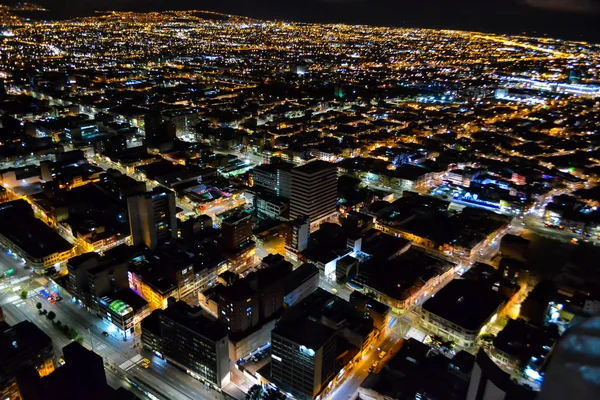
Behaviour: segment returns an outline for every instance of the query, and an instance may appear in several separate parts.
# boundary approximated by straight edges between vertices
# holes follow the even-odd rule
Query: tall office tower
[[[285,250],[287,258],[293,261],[298,261],[298,254],[307,248],[310,235],[310,218],[306,216],[299,216],[291,222],[291,227],[286,236]]]
[[[127,198],[130,224],[133,245],[139,245],[143,243],[149,248],[154,249],[159,242],[177,238],[177,225],[175,196],[172,191],[159,188],[155,188],[153,191]]]
[[[236,252],[242,249],[251,242],[252,230],[251,215],[244,213],[239,213],[241,214],[234,215],[224,220],[221,225],[221,243],[226,250]]]
[[[292,181],[290,211],[290,218],[294,219],[301,215],[305,215],[310,218],[311,228],[318,227],[320,223],[329,218],[335,216],[337,209],[337,169],[334,164],[322,161],[315,161],[300,167],[295,168],[291,170]]]
[[[290,391],[292,395],[299,394],[303,397],[312,399],[316,398],[333,378],[335,374],[336,340],[335,330],[316,322],[309,320],[279,322],[277,326],[272,332],[271,337],[272,346],[271,377],[276,384],[286,391]]]

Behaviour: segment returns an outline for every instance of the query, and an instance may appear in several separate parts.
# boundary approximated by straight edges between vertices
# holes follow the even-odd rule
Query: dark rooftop
[[[390,307],[362,293],[358,291],[353,291],[350,296],[350,304],[354,304],[357,302],[363,302],[371,309],[378,313],[383,314],[389,311]]]
[[[300,345],[303,345],[314,350],[321,348],[327,341],[335,335],[335,330],[334,330],[319,323],[309,320],[304,320],[300,322],[290,322],[292,321],[279,322],[276,327],[272,332],[272,335],[278,335],[294,342]]]
[[[30,321],[26,320],[7,328],[7,330],[0,330],[0,355],[3,365],[9,365],[11,359],[24,357],[28,351],[32,351],[36,352],[48,345],[51,349],[52,342],[50,337]],[[3,370],[0,367],[0,372]]]
[[[327,162],[318,160],[318,161],[311,162],[293,169],[296,171],[305,174],[313,174],[328,169],[336,169],[336,165],[332,163]]]
[[[177,301],[176,303],[171,305],[161,313],[161,318],[168,318],[206,338],[215,342],[220,340],[227,336],[229,332],[226,326],[217,321],[212,320],[203,315],[201,307],[193,307],[182,301]]]
[[[359,274],[352,281],[361,286],[367,286],[379,291],[394,299],[404,300],[410,297],[424,285],[428,280],[445,272],[451,267],[451,263],[435,258],[416,248],[412,247],[397,257],[390,260],[382,260],[374,258],[361,265]]]
[[[40,259],[53,254],[70,250],[72,246],[56,232],[41,221],[34,217],[32,213],[19,213],[18,208],[12,207],[5,207],[0,212],[0,233],[20,248],[33,258]]]
[[[471,331],[479,329],[496,311],[500,305],[504,303],[505,297],[501,294],[476,281],[460,279],[455,279],[438,292],[435,296],[426,301],[423,305],[424,309],[446,320]]]
[[[296,269],[290,274],[285,278],[284,287],[284,294],[287,294],[297,288],[305,282],[319,273],[317,267],[309,263],[305,263]]]

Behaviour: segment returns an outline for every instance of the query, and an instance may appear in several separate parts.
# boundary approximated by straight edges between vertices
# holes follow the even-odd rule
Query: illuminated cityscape
[[[0,6],[0,399],[298,399],[303,400],[374,399],[556,399],[564,393],[598,398],[597,315],[600,311],[600,83],[600,45],[556,39],[462,31],[271,21],[205,11],[98,12],[92,16],[62,20],[29,19],[25,12],[45,12],[39,5]]]

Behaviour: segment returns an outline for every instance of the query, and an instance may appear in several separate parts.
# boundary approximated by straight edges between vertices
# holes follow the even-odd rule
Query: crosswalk
[[[15,288],[14,283],[9,286],[5,284],[0,285],[0,293],[4,292],[4,296],[0,296],[0,305],[3,305],[12,303],[20,307],[25,303],[21,297],[18,288],[15,292]],[[27,298],[33,298],[39,295],[40,290],[44,287],[39,287],[27,292]],[[31,278],[30,277],[23,277],[13,282],[21,283]],[[12,287],[12,293],[10,292]]]
[[[19,308],[20,308],[27,305],[26,304],[24,300],[19,297],[20,298],[18,298],[12,302],[12,304]]]
[[[12,294],[3,298],[0,301],[0,305],[9,304],[19,300],[23,300],[16,294]]]
[[[119,366],[120,369],[127,371],[132,368],[144,358],[139,354],[135,356],[126,361],[120,365]]]

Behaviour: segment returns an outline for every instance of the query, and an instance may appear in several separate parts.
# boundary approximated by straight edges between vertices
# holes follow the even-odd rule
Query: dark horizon
[[[91,15],[96,11],[112,10],[141,12],[194,9],[220,12],[262,19],[273,19],[320,23],[340,23],[385,26],[419,28],[447,29],[542,36],[600,43],[600,30],[596,29],[600,14],[600,0],[491,0],[487,1],[467,0],[450,1],[446,0],[308,0],[301,1],[281,0],[259,0],[255,1],[233,0],[224,0],[216,3],[203,0],[108,0],[101,3],[90,0],[80,0],[71,5],[64,0],[40,0],[35,3],[48,8],[50,20]]]

